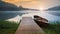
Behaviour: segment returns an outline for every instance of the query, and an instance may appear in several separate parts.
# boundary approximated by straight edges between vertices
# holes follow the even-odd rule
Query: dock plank
[[[33,17],[23,17],[21,22],[15,34],[45,34],[43,30],[38,26],[32,18]]]

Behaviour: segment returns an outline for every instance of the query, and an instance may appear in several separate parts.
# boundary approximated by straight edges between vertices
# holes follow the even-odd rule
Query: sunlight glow
[[[5,20],[8,21],[15,22],[19,23],[21,18],[21,16],[17,15],[16,17]]]
[[[45,10],[43,9],[45,8],[40,8],[41,11]]]

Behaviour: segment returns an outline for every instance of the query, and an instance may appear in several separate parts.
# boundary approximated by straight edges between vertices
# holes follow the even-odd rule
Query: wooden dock
[[[32,18],[33,17],[23,17],[21,22],[15,34],[45,34],[43,30],[38,26]]]

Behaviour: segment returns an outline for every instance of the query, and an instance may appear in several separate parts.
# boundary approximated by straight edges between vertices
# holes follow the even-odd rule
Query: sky
[[[41,9],[41,10],[51,8],[49,7],[60,6],[60,0],[3,0],[3,1],[14,4],[17,6],[22,6],[26,8],[30,8]]]

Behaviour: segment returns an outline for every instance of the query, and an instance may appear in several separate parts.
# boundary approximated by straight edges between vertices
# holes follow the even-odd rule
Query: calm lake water
[[[36,11],[27,10],[23,11],[0,11],[0,20],[5,20],[16,21],[17,22],[18,21],[19,22],[22,17],[26,17],[24,16],[35,18],[32,16],[36,15],[40,16],[48,20],[49,21],[60,21],[60,11]]]

